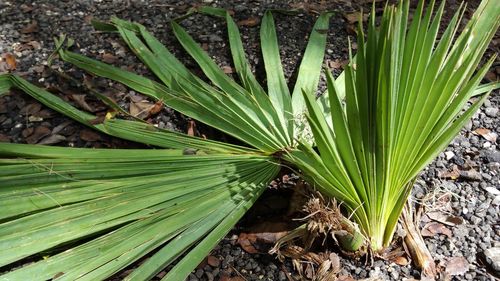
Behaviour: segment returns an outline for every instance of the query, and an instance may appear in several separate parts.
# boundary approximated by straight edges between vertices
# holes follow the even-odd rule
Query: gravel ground
[[[500,132],[500,97],[496,91],[452,143],[419,177],[412,198],[417,201],[429,198],[425,203],[430,214],[423,217],[422,224],[431,234],[425,239],[437,263],[443,270],[458,267],[452,280],[495,280],[494,273],[498,277],[499,269],[491,266],[492,261],[485,257],[500,247],[499,207],[500,203],[500,152],[497,137]],[[4,1],[0,2],[0,55],[13,54],[17,62],[16,72],[35,82],[52,87],[65,83],[45,66],[54,46],[52,38],[63,33],[74,39],[80,52],[92,57],[108,59],[111,63],[134,70],[147,76],[151,75],[124,46],[117,35],[95,33],[89,23],[91,18],[106,19],[113,15],[142,23],[167,45],[188,67],[198,71],[194,62],[187,57],[169,30],[167,21],[185,13],[196,1],[103,1],[95,0],[59,1]],[[326,59],[338,75],[341,65],[347,58],[348,23],[342,15],[359,9],[359,5],[345,1],[310,1],[289,3],[285,1],[220,1],[204,0],[208,4],[233,10],[237,21],[247,20],[247,24],[241,27],[244,42],[251,62],[257,66],[257,74],[262,76],[262,64],[259,57],[258,26],[253,26],[252,21],[261,17],[266,9],[300,10],[290,15],[275,13],[286,75],[293,79],[308,34],[314,22],[315,11],[327,8],[340,10],[331,21]],[[23,95],[15,93],[0,98],[0,141],[39,143],[86,147],[140,147],[141,145],[115,139],[89,130],[48,109],[38,106],[35,101]],[[192,273],[188,280],[290,280],[296,274],[288,263],[283,264],[269,254],[247,254],[236,242],[237,235],[249,225],[244,222],[261,219],[262,213],[247,218],[213,250],[209,258]],[[195,15],[181,22],[216,60],[221,66],[231,66],[224,23],[205,16]],[[363,262],[341,257],[342,275],[347,280],[373,277],[382,280],[407,280],[420,277],[420,273],[409,265],[399,265],[393,262],[377,260],[372,267],[365,266]],[[161,113],[149,120],[159,126],[185,132],[189,119],[164,108]],[[95,85],[123,98],[119,104],[126,105],[136,94],[106,81],[96,80]],[[268,191],[256,204],[254,209],[258,209],[280,196],[278,202],[287,202],[291,186],[281,190]],[[453,223],[439,224],[440,231],[430,227],[432,212],[456,219]],[[81,77],[81,73],[57,61],[52,67],[65,69],[74,76]],[[496,67],[489,75],[490,80],[498,76],[500,68],[497,61]],[[199,125],[199,131],[210,136],[217,133]],[[488,52],[498,52],[498,36]],[[50,138],[57,127],[62,138]],[[288,209],[285,203],[280,207],[276,207],[272,210],[278,212]],[[112,278],[118,280],[128,272],[126,270]],[[89,103],[96,108],[99,104],[90,99]],[[449,1],[452,8],[457,6],[455,1]]]

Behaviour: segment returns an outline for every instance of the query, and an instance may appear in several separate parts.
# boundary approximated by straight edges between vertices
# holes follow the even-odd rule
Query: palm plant
[[[35,261],[25,266],[1,275],[0,280],[37,280],[41,279],[100,280],[110,276],[147,254],[152,253],[150,258],[126,278],[133,280],[151,278],[175,260],[180,259],[163,279],[168,280],[184,279],[252,205],[280,169],[277,160],[252,149],[194,138],[181,134],[162,130],[143,122],[115,119],[110,119],[100,124],[93,124],[96,116],[80,111],[45,90],[35,87],[17,76],[3,75],[0,79],[0,89],[4,91],[12,87],[21,89],[48,106],[100,131],[122,138],[171,149],[83,149],[0,143],[1,167],[0,210],[0,266],[5,266],[17,261]],[[196,154],[186,153],[185,147],[197,149]]]
[[[113,136],[170,149],[143,150],[102,150],[59,148],[0,143],[1,182],[0,201],[4,207],[0,212],[0,266],[31,260],[35,262],[7,273],[2,278],[104,279],[149,253],[153,255],[127,279],[146,279],[181,258],[163,279],[179,280],[187,275],[248,209],[277,173],[281,162],[296,166],[312,185],[326,195],[337,198],[359,225],[359,229],[374,250],[379,250],[389,245],[397,222],[418,172],[444,148],[498,83],[478,86],[493,59],[475,72],[483,53],[500,23],[500,2],[492,0],[484,0],[459,37],[454,39],[463,9],[457,13],[437,44],[436,39],[444,6],[443,2],[432,19],[434,0],[424,14],[422,0],[411,23],[408,27],[409,1],[402,1],[398,7],[386,6],[380,28],[376,27],[374,10],[369,22],[366,40],[362,26],[358,28],[358,52],[339,79],[335,80],[327,71],[328,92],[316,102],[315,95],[321,71],[330,13],[319,16],[310,37],[293,91],[289,91],[282,68],[272,14],[268,11],[262,20],[261,45],[267,77],[267,92],[256,80],[245,57],[237,25],[226,11],[212,8],[200,8],[201,12],[225,18],[233,61],[241,85],[226,75],[176,22],[172,22],[172,30],[182,45],[198,64],[211,83],[206,82],[190,72],[153,36],[140,24],[113,18],[111,24],[95,23],[97,28],[118,32],[127,44],[158,78],[158,82],[69,51],[63,37],[56,41],[58,54],[64,60],[91,73],[117,81],[248,144],[250,148],[201,139],[159,129],[143,122],[121,119],[108,115],[103,122],[95,122],[96,116],[76,109],[59,98],[13,75],[0,75],[0,94],[13,87],[21,89],[46,105],[90,127]],[[196,149],[196,155],[185,155],[185,148]],[[471,97],[481,95],[463,112]],[[315,140],[308,138],[309,125]]]
[[[358,51],[356,57],[345,69],[344,88],[338,87],[331,75],[327,72],[328,94],[322,97],[328,100],[318,103],[309,95],[305,94],[308,110],[308,117],[319,153],[306,143],[302,144],[297,151],[292,152],[290,161],[299,166],[306,177],[324,193],[342,200],[356,219],[362,231],[370,240],[371,249],[378,251],[390,245],[399,218],[413,186],[413,178],[443,150],[486,99],[490,91],[499,87],[499,82],[480,86],[480,82],[493,63],[494,55],[476,72],[482,56],[500,24],[500,3],[496,1],[483,1],[459,37],[454,39],[464,8],[458,10],[438,42],[436,39],[444,7],[444,0],[432,19],[434,0],[425,13],[421,0],[411,23],[407,28],[410,1],[402,1],[399,6],[386,8],[381,20],[380,27],[376,28],[374,10],[369,19],[366,38],[360,21],[357,33]],[[321,104],[327,104],[328,113],[321,109]],[[474,96],[481,96],[473,100],[469,100]]]
[[[159,79],[160,83],[65,50],[63,37],[55,41],[61,58],[95,74],[113,79],[235,137],[255,148],[249,148],[202,139],[160,129],[141,121],[120,119],[109,113],[103,121],[91,114],[77,109],[56,96],[14,75],[0,75],[0,94],[17,87],[49,107],[85,125],[112,136],[169,149],[153,150],[105,150],[60,148],[2,143],[0,149],[1,180],[0,243],[0,266],[31,260],[35,262],[2,275],[1,279],[75,279],[94,280],[108,277],[148,254],[150,258],[126,278],[133,280],[151,278],[165,267],[180,259],[163,279],[178,280],[185,278],[250,207],[278,172],[280,160],[273,154],[291,149],[294,145],[294,132],[298,132],[303,124],[295,123],[292,110],[303,111],[305,106],[300,89],[308,89],[313,96],[318,83],[326,40],[325,32],[313,31],[302,64],[294,98],[290,97],[281,67],[274,69],[280,60],[272,15],[268,12],[264,18],[261,32],[263,53],[268,71],[269,95],[256,81],[245,58],[237,26],[225,10],[202,8],[202,12],[226,17],[234,62],[243,84],[239,85],[220,70],[178,24],[172,23],[173,30],[186,49],[197,61],[213,84],[206,83],[187,69],[141,25],[114,18],[111,25],[97,25],[119,31],[123,38]],[[329,13],[318,18],[314,30],[327,30]],[[195,150],[197,155],[185,155],[186,149]]]
[[[326,34],[324,30],[328,28],[329,12],[319,17],[312,31],[299,71],[298,78],[291,96],[289,92],[281,65],[276,32],[272,15],[269,11],[264,16],[260,33],[262,52],[267,75],[267,94],[253,75],[245,55],[236,23],[225,10],[202,7],[199,12],[226,18],[231,53],[236,71],[242,83],[238,84],[223,72],[181,26],[173,20],[172,31],[184,48],[198,64],[212,84],[207,83],[193,74],[179,61],[155,38],[142,25],[112,18],[111,25],[99,23],[93,25],[99,29],[118,31],[122,38],[134,52],[151,70],[162,83],[161,84],[121,69],[66,50],[62,47],[63,41],[57,40],[59,54],[62,59],[93,74],[120,82],[134,90],[153,98],[159,100],[182,113],[220,130],[265,153],[271,154],[281,151],[286,151],[296,146],[295,138],[301,134],[304,124],[295,121],[305,114],[305,106],[301,91],[305,90],[310,96],[315,94],[320,75],[326,42]]]

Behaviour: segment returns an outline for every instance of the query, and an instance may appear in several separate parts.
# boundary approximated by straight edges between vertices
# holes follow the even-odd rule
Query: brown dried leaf
[[[452,226],[463,224],[463,218],[456,216],[445,214],[441,212],[435,211],[437,212],[429,212],[425,214],[430,218],[430,219],[441,223],[445,225]]]
[[[357,23],[359,20],[362,15],[362,20],[363,22],[367,20],[369,18],[369,14],[365,13],[361,14],[361,12],[353,12],[355,13],[344,14],[345,19],[347,20],[349,24]]]
[[[134,102],[132,101],[130,104],[129,111],[131,115],[138,118],[143,119],[147,118],[150,114],[150,110],[156,105],[148,101],[142,100],[144,101]]]
[[[118,58],[115,56],[109,53],[104,53],[102,56],[102,60],[107,63],[112,64],[116,62]]]
[[[350,35],[356,36],[357,34],[357,29],[354,24],[350,24],[346,25],[346,32]]]
[[[32,127],[24,129],[21,133],[21,135],[25,138],[29,136],[33,133],[34,129],[35,128]]]
[[[35,40],[29,42],[25,45],[28,45],[32,47],[33,49],[37,50],[41,48],[41,44],[37,41],[33,41]]]
[[[144,97],[140,95],[136,94],[129,94],[129,99],[130,97],[131,102],[138,103],[136,102],[140,102],[144,100]]]
[[[51,130],[48,128],[44,126],[39,126],[35,128],[33,132],[30,136],[26,138],[26,142],[30,144],[34,144],[36,143],[43,138],[47,136],[51,133]]]
[[[342,68],[350,62],[347,60],[328,60],[327,63],[329,68],[334,69],[340,69]]]
[[[469,270],[469,264],[467,260],[463,257],[451,257],[446,264],[445,273],[451,276],[457,275],[461,275],[465,273]]]
[[[58,143],[62,141],[65,141],[66,139],[64,136],[56,134],[52,135],[51,135],[41,140],[38,144],[45,145],[50,145]]]
[[[71,94],[71,98],[83,109],[90,112],[94,112],[97,110],[95,110],[91,107],[88,104],[85,100],[86,95],[82,94]]]
[[[480,135],[488,134],[490,131],[489,129],[485,128],[479,128],[475,130],[472,132]]]
[[[397,256],[399,257],[395,257],[392,261],[397,264],[401,266],[405,266],[409,264],[409,261],[407,257],[403,256]]]
[[[4,59],[7,67],[7,70],[15,70],[17,66],[17,62],[15,57],[13,54],[9,53],[6,53],[2,55],[3,61]]]
[[[452,171],[439,171],[438,174],[439,177],[447,179],[454,179],[452,180],[458,179],[459,175],[460,177],[460,172],[457,165],[454,165],[452,169]]]
[[[19,113],[22,115],[34,115],[38,113],[41,110],[42,106],[40,103],[31,103],[27,105],[20,109]]]
[[[195,121],[191,120],[189,121],[188,122],[187,135],[192,136],[196,135],[195,134],[195,130],[196,126]]]
[[[162,100],[158,100],[150,110],[149,113],[151,115],[155,115],[157,114],[163,109],[164,105]]]
[[[254,253],[267,252],[270,246],[275,244],[278,240],[287,234],[289,230],[288,224],[281,222],[264,222],[252,227],[250,233],[241,233],[238,238],[237,243],[239,243],[242,248],[249,253]]]
[[[422,236],[425,237],[432,237],[437,234],[443,234],[450,238],[452,237],[452,233],[450,229],[449,229],[444,225],[440,223],[436,222],[430,222],[424,226],[421,232]]]
[[[472,132],[481,136],[485,139],[491,142],[496,142],[498,136],[496,133],[492,132],[488,129],[484,128],[479,128]]]
[[[91,130],[85,129],[80,132],[80,138],[85,141],[90,142],[98,141],[101,140],[101,137],[95,132]]]
[[[238,243],[241,247],[244,250],[248,253],[252,254],[256,254],[259,253],[259,252],[253,244],[252,241],[254,241],[255,243],[256,237],[253,235],[245,233],[241,233],[238,238]]]
[[[60,124],[53,128],[52,133],[53,134],[57,134],[63,130],[65,128],[72,123],[74,122],[70,120],[69,120],[67,121],[66,121]]]
[[[225,74],[230,74],[234,72],[233,68],[229,66],[223,66],[222,69]]]
[[[218,258],[214,256],[211,255],[207,257],[207,262],[210,266],[214,267],[218,267],[220,265],[220,261],[219,258]]]
[[[23,28],[22,28],[20,32],[25,34],[29,33],[33,33],[38,31],[38,25],[37,21],[33,20],[30,24],[27,25]]]
[[[258,25],[260,21],[260,19],[256,17],[251,17],[246,19],[245,19],[238,22],[238,25],[241,26],[245,26],[252,27]]]

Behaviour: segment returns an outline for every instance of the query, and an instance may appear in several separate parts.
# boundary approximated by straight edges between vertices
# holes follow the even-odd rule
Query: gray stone
[[[500,273],[500,247],[492,247],[494,248],[490,248],[484,251],[484,254],[486,262],[497,274]]]
[[[216,277],[217,276],[218,276],[220,271],[219,268],[215,268],[212,272],[212,275]]]
[[[457,186],[454,182],[450,181],[444,181],[441,183],[441,187],[446,190],[448,191],[455,192],[453,191],[457,190]]]
[[[251,262],[247,262],[244,268],[249,271],[252,269],[252,265]]]
[[[472,216],[471,220],[472,224],[477,225],[480,223],[481,223],[481,218],[478,217],[474,215],[475,216]]]
[[[213,34],[208,37],[210,38],[208,38],[210,42],[221,42],[225,40],[221,39],[223,38],[217,35]]]
[[[201,278],[203,276],[204,272],[202,269],[197,269],[195,273],[196,277]]]
[[[494,107],[489,107],[485,109],[485,114],[490,117],[496,117],[497,113],[498,113],[499,109]]]
[[[492,178],[492,176],[487,173],[481,173],[482,178],[485,180],[490,181]]]
[[[399,280],[399,272],[397,270],[393,270],[390,274],[391,274],[391,277],[395,280]]]
[[[485,156],[486,158],[489,163],[494,162],[499,163],[500,161],[500,151],[496,150],[491,152],[485,153]]]
[[[210,272],[205,272],[205,275],[208,281],[213,281],[214,279],[214,277],[212,273]]]
[[[247,7],[244,5],[239,4],[241,5],[236,5],[234,8],[235,12],[242,12],[247,10]]]

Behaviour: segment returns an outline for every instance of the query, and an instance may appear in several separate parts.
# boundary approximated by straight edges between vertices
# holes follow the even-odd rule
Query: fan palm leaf
[[[267,94],[252,73],[244,52],[236,23],[225,10],[210,8],[201,8],[201,12],[217,16],[222,16],[226,19],[231,52],[236,70],[242,85],[233,80],[221,70],[209,56],[180,25],[172,21],[172,29],[179,42],[198,64],[211,83],[209,84],[193,74],[176,59],[169,50],[148,32],[144,26],[115,18],[111,19],[111,25],[96,23],[95,27],[118,31],[122,38],[141,60],[146,64],[162,83],[155,82],[132,73],[69,51],[64,48],[62,40],[58,41],[59,54],[62,59],[94,74],[120,82],[137,91],[158,100],[162,100],[167,105],[187,115],[231,135],[260,150],[271,154],[281,151],[285,151],[297,145],[296,139],[302,138],[303,123],[294,122],[304,114],[303,97],[299,89],[305,89],[309,95],[314,96],[319,79],[326,43],[326,31],[331,13],[325,13],[319,17],[314,27],[300,67],[296,84],[291,97],[282,69],[273,16],[268,11],[262,21],[261,34],[262,50],[267,76]]]
[[[358,29],[358,53],[345,70],[342,86],[328,72],[328,115],[324,109],[325,102],[318,103],[308,95],[304,95],[308,109],[308,117],[318,149],[318,153],[305,143],[300,147],[301,151],[291,153],[289,162],[296,163],[304,170],[304,174],[323,192],[344,201],[368,238],[374,251],[389,246],[398,220],[412,188],[412,181],[424,167],[444,149],[481,105],[492,90],[500,86],[498,82],[480,86],[480,82],[494,61],[495,55],[476,71],[482,56],[500,24],[500,2],[484,0],[460,35],[455,38],[463,8],[457,12],[438,41],[437,37],[444,6],[444,0],[435,12],[433,0],[424,11],[424,1],[420,1],[412,21],[408,26],[409,1],[401,1],[397,7],[389,6],[384,10],[380,26],[376,28],[375,13],[373,9],[368,23],[366,40],[362,25]]]
[[[2,184],[0,191],[0,252],[0,267],[30,260],[30,264],[0,275],[0,280],[58,279],[63,280],[98,280],[107,278],[147,255],[152,256],[127,279],[140,280],[151,278],[167,266],[176,262],[164,280],[178,280],[184,278],[227,233],[255,201],[280,170],[277,160],[251,149],[197,138],[156,128],[143,122],[111,118],[99,123],[93,122],[98,117],[76,109],[56,96],[14,75],[1,75],[0,88],[4,93],[11,88],[21,89],[48,106],[90,127],[117,137],[162,147],[173,147],[177,149],[85,149],[50,147],[35,145],[0,143],[0,180]],[[186,155],[186,148],[195,149],[195,155]]]

